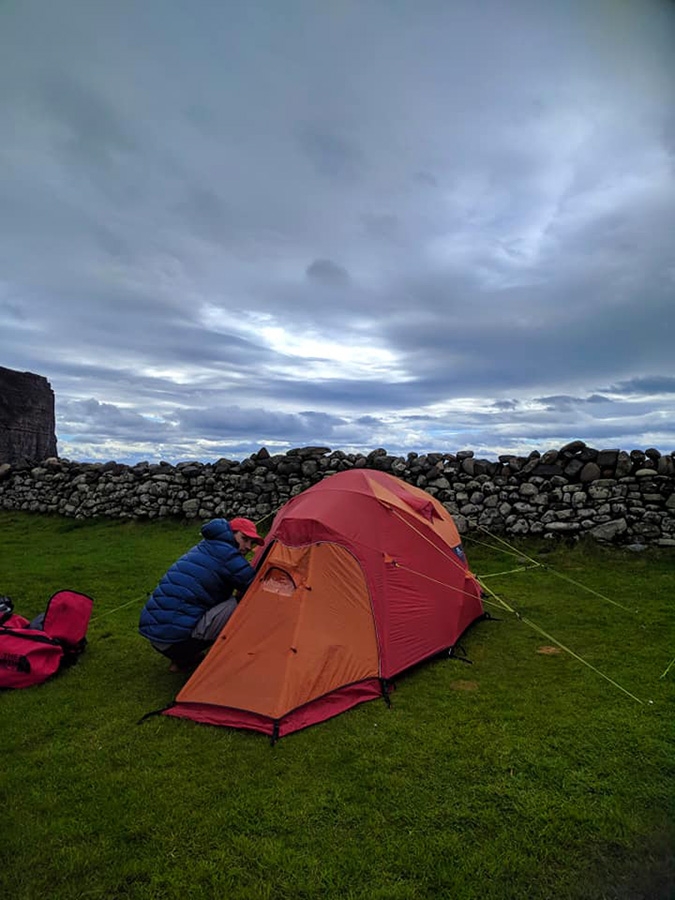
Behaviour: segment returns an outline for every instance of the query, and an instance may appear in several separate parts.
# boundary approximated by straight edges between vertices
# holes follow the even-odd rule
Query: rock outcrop
[[[0,463],[38,462],[50,457],[55,457],[57,452],[55,429],[54,394],[46,378],[29,372],[19,372],[0,366]]]

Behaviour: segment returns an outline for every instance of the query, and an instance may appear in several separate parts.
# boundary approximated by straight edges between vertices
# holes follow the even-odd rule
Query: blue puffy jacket
[[[172,565],[150,597],[142,611],[139,624],[139,633],[151,641],[161,643],[174,643],[187,639],[201,616],[209,609],[230,597],[235,589],[243,592],[254,578],[254,570],[239,550],[229,523],[224,519],[214,519],[203,526],[201,532],[203,539]]]

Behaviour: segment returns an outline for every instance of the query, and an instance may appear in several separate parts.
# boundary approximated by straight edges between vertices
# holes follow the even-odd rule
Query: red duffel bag
[[[93,603],[92,598],[74,591],[65,590],[55,593],[50,599],[40,628],[29,627],[29,621],[16,613],[11,612],[0,619],[0,688],[24,688],[43,682],[64,666],[76,660],[86,645],[86,635]]]

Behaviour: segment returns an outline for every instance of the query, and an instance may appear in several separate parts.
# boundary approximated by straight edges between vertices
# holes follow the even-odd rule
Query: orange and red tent
[[[333,716],[361,702],[387,694],[391,680],[402,671],[454,645],[465,630],[483,614],[480,587],[468,567],[455,524],[446,509],[432,496],[384,472],[356,468],[328,477],[289,501],[277,514],[272,527],[255,560],[256,577],[212,648],[164,714],[215,724],[257,730],[276,738]]]

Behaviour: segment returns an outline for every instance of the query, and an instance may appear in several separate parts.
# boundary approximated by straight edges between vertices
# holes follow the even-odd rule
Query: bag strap
[[[29,629],[15,629],[0,625],[0,637],[4,634],[30,641],[62,647],[61,643],[58,639],[50,637],[43,633],[39,634],[33,632]],[[25,633],[29,631],[32,633]]]

